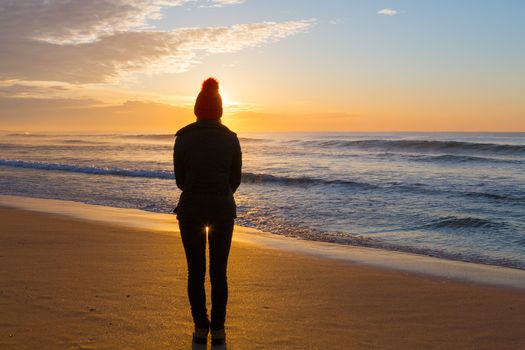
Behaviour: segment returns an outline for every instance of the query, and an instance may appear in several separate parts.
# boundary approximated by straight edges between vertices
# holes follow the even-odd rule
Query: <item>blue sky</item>
[[[308,99],[315,99],[318,91],[344,90],[349,86],[365,89],[371,93],[376,89],[405,90],[407,94],[427,89],[446,100],[449,94],[474,94],[473,102],[491,95],[501,95],[518,98],[525,85],[525,21],[521,18],[525,12],[525,2],[516,1],[273,1],[252,0],[240,5],[221,8],[171,8],[160,26],[166,28],[184,26],[226,26],[242,22],[277,21],[314,19],[315,23],[309,32],[263,48],[254,48],[232,55],[212,56],[192,72],[196,75],[219,70],[230,61],[250,72],[260,69],[282,79],[271,79],[275,84],[304,93]],[[327,109],[331,103],[348,108],[341,99],[325,97]],[[399,12],[393,16],[378,15],[381,9],[393,9]],[[321,89],[301,89],[314,84]]]

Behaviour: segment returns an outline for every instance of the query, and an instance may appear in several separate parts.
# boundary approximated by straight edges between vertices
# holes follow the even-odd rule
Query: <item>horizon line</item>
[[[489,133],[512,134],[518,134],[525,133],[525,130],[521,131],[497,131],[485,130],[477,131],[455,130],[439,130],[435,131],[427,130],[375,130],[377,131],[371,130],[319,130],[321,131],[303,130],[275,131],[262,130],[260,131],[239,131],[236,133]],[[56,130],[47,130],[43,131],[33,130],[13,130],[1,129],[0,133],[35,134],[53,133],[57,134],[66,133],[76,133],[80,134],[85,133],[108,134],[109,133],[132,134],[166,134],[176,133],[176,130],[169,132],[165,130],[153,131],[136,130],[132,131],[114,130],[82,130],[84,131],[76,130],[64,130],[60,131]]]

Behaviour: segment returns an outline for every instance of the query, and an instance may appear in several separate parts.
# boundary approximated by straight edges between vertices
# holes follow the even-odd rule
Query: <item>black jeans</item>
[[[197,327],[203,329],[210,327],[215,330],[224,328],[228,295],[227,276],[227,264],[231,244],[234,220],[208,222],[200,220],[179,220],[179,226],[188,266],[188,295],[194,322]],[[211,325],[208,318],[206,306],[206,297],[204,284],[206,271],[206,226],[209,227],[208,237],[209,241],[210,269],[210,275],[212,300]]]

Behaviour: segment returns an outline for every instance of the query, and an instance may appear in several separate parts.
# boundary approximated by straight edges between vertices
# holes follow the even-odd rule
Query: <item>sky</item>
[[[236,131],[496,131],[525,132],[525,0],[490,1],[444,0],[379,1],[371,0],[53,0],[0,0],[0,130],[27,131],[173,132],[194,120],[193,105],[203,79],[212,76],[218,78],[224,103],[223,123]]]

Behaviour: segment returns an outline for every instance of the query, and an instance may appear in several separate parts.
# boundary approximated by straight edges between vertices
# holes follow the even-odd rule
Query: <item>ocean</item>
[[[240,133],[239,137],[243,152],[243,181],[236,195],[238,210],[237,224],[280,235],[292,236],[302,239],[381,248],[480,263],[525,269],[525,133]],[[133,208],[156,212],[170,213],[176,205],[180,192],[176,187],[173,174],[172,153],[174,136],[170,134],[93,134],[39,133],[31,134],[2,132],[0,136],[0,194],[69,200],[116,207]]]

